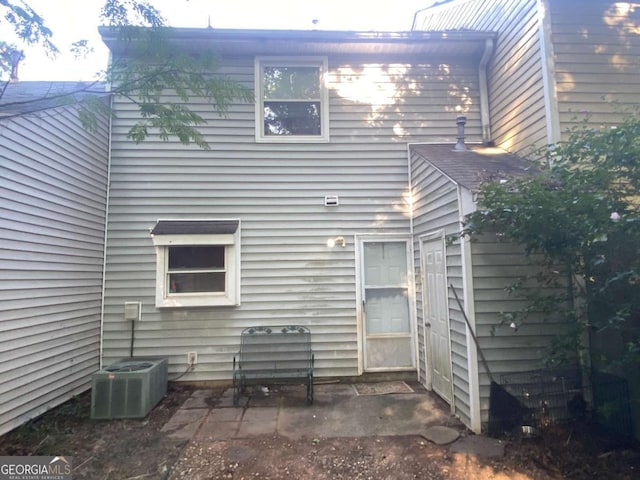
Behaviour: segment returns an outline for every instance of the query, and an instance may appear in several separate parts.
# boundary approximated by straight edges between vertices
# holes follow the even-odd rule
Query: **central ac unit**
[[[168,359],[156,357],[133,357],[119,360],[111,365],[95,373],[92,377],[92,388],[91,419],[142,418],[166,395],[168,378]]]

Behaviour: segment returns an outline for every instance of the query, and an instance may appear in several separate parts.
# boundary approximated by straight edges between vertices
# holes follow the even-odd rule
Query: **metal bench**
[[[284,326],[282,327],[252,327],[246,328],[242,331],[240,349],[233,359],[233,402],[236,407],[239,403],[240,394],[246,389],[247,385],[266,384],[306,383],[306,398],[309,405],[313,403],[313,375],[314,357],[311,347],[311,334],[308,328],[300,326]]]

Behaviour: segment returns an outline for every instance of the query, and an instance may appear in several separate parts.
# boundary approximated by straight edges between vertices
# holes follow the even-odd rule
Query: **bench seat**
[[[233,386],[234,392],[233,399],[234,405],[238,406],[240,395],[248,385],[267,384],[302,383],[306,384],[307,390],[307,403],[311,404],[313,400],[313,375],[314,357],[311,347],[311,335],[309,329],[301,326],[292,325],[281,327],[250,327],[243,330],[241,336],[240,351],[234,356],[233,365]]]

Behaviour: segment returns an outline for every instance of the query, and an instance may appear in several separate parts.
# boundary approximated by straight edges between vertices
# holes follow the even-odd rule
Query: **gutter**
[[[495,48],[493,39],[486,39],[483,54],[479,64],[479,78],[480,100],[481,121],[482,129],[482,137],[484,145],[492,145],[493,141],[491,131],[491,125],[489,103],[488,78],[488,65],[493,56],[494,50]]]

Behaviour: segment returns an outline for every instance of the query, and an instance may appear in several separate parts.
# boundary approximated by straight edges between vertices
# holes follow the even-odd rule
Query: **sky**
[[[213,28],[281,29],[321,29],[325,30],[400,31],[410,30],[414,13],[418,10],[429,6],[434,0],[153,0],[153,4],[160,10],[170,26],[181,27],[208,27],[209,21]],[[62,52],[54,59],[49,59],[37,48],[25,48],[25,57],[19,68],[19,80],[90,80],[96,78],[96,73],[107,66],[108,52],[97,33],[100,9],[105,0],[23,0],[44,17],[45,23],[54,33],[53,42]],[[68,52],[72,42],[87,39],[94,52],[82,60],[77,60]],[[7,40],[6,24],[0,31],[0,35]]]

